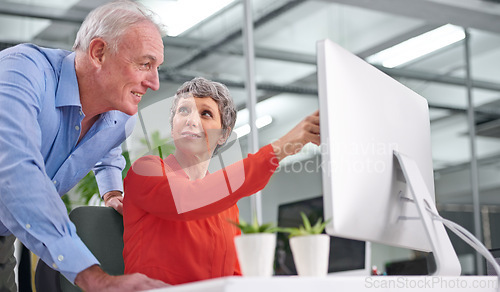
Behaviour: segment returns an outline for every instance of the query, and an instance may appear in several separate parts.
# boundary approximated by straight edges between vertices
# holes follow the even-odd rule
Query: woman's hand
[[[277,158],[280,161],[287,156],[295,154],[301,150],[304,146],[306,144],[310,142],[316,145],[320,145],[320,135],[319,114],[319,110],[312,114],[313,115],[308,116],[298,124],[290,131],[282,137],[276,141],[272,143],[273,148]]]

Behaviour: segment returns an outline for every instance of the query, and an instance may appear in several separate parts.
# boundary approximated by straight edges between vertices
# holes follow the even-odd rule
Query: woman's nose
[[[199,125],[199,118],[194,111],[187,116],[186,120],[186,124],[187,126],[196,127]]]

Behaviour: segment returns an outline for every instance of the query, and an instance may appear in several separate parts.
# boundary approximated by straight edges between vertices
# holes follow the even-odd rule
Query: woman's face
[[[172,124],[172,135],[176,147],[176,151],[181,151],[186,154],[191,155],[199,155],[208,154],[211,156],[216,146],[224,143],[222,132],[221,116],[218,108],[218,104],[211,97],[195,98],[190,96],[186,98],[181,97],[178,102]]]

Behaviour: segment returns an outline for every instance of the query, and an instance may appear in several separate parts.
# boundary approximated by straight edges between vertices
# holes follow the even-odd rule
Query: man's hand
[[[272,143],[273,149],[279,161],[280,161],[287,156],[295,154],[301,150],[305,145],[310,142],[319,146],[320,142],[320,135],[319,114],[319,110],[312,114],[308,116],[282,137],[276,141]]]
[[[119,213],[123,215],[123,206],[122,199],[123,201],[122,193],[119,191],[112,191],[105,193],[103,197],[105,204],[105,206],[110,207],[114,209]]]
[[[98,265],[94,265],[80,272],[75,279],[75,284],[87,292],[99,292],[103,291],[110,292],[125,292],[140,291],[161,288],[170,286],[170,285],[158,280],[152,279],[142,274],[137,273],[128,275],[116,276],[112,276],[104,272]]]

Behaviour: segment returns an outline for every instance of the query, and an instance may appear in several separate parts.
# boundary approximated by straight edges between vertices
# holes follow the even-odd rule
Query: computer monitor
[[[429,211],[436,212],[430,134],[430,124],[427,101],[416,93],[330,40],[322,40],[317,43],[317,59],[321,136],[322,174],[325,219],[332,218],[325,231],[330,235],[360,240],[364,240],[433,253],[437,267],[435,275],[460,275],[460,264],[442,223],[433,219]]]
[[[366,276],[370,275],[371,269],[370,260],[371,256],[370,251],[370,244],[362,241],[330,236],[330,248],[328,266],[328,273],[332,275],[355,275]],[[324,218],[323,211],[323,196],[316,197],[282,204],[278,206],[278,226],[283,227],[296,227],[303,224],[300,212],[304,212],[311,222],[315,222],[320,218]],[[297,275],[297,273],[289,243],[288,234],[279,232],[277,236],[275,263],[275,275]]]

